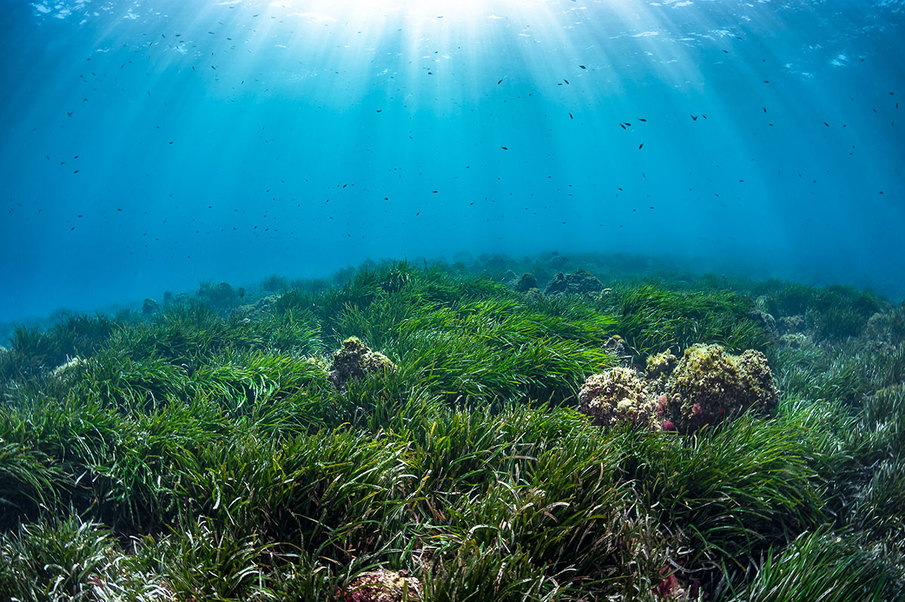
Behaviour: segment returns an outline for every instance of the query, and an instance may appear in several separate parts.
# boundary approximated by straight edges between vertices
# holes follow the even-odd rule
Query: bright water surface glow
[[[272,273],[311,277],[371,258],[455,257],[458,253],[619,252],[686,258],[694,267],[744,270],[802,280],[868,285],[893,296],[905,295],[905,269],[900,259],[905,213],[900,101],[905,93],[903,2],[829,0],[817,2],[514,0],[501,1],[253,0],[13,1],[6,3],[0,29],[0,73],[6,83],[0,103],[0,180],[4,209],[0,218],[0,321],[45,313],[62,306],[81,309],[195,288],[202,278],[245,284]]]

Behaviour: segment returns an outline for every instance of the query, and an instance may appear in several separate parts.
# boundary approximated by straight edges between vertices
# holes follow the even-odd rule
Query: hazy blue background
[[[905,228],[905,105],[905,3],[898,1],[783,2],[594,0],[461,0],[261,1],[163,0],[3,1],[0,19],[0,321],[47,313],[61,306],[82,309],[197,287],[202,278],[242,284],[275,272],[296,277],[322,275],[365,259],[452,256],[460,252],[619,251],[688,258],[691,266],[733,267],[800,280],[868,285],[895,298],[905,295],[902,233]]]

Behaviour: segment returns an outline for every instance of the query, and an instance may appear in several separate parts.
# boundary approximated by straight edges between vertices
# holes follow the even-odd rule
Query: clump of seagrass
[[[351,337],[343,341],[342,348],[333,353],[333,361],[328,378],[338,389],[344,388],[351,379],[388,370],[395,370],[397,366],[387,357],[381,353],[373,351],[357,337]]]
[[[760,351],[748,350],[739,355],[728,354],[721,345],[694,345],[685,351],[680,360],[668,351],[648,358],[646,375],[627,367],[618,367],[589,377],[579,391],[580,411],[594,418],[595,423],[607,427],[623,424],[655,430],[675,430],[681,433],[691,433],[751,410],[767,414],[776,407],[777,393],[766,357]]]
[[[341,600],[345,602],[417,602],[421,600],[421,584],[417,578],[408,576],[401,572],[397,572],[384,569],[379,569],[363,573],[354,579],[345,589],[342,593]]]

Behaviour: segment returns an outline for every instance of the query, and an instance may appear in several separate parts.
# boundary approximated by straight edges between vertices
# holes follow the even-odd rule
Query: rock
[[[217,312],[226,312],[236,307],[239,301],[244,295],[244,289],[236,290],[228,283],[222,282],[215,284],[208,282],[202,282],[197,295],[198,299],[213,310]]]
[[[254,303],[242,305],[236,308],[233,315],[240,317],[256,320],[261,319],[262,317],[271,313],[275,304],[279,301],[282,295],[270,295],[259,299]]]
[[[420,579],[408,576],[402,572],[391,571],[386,569],[378,569],[358,575],[341,593],[340,598],[343,602],[419,602],[422,598]]]
[[[74,368],[85,365],[87,361],[81,357],[75,356],[77,357],[70,358],[64,363],[58,366],[52,370],[52,375],[57,378],[63,378],[66,374],[66,372]]]
[[[603,373],[595,374],[588,378],[579,391],[579,411],[594,418],[594,423],[601,426],[610,427],[625,423],[641,427],[653,427],[656,417],[656,402],[650,398],[643,378],[632,368],[616,367]]]
[[[530,273],[524,273],[514,285],[515,290],[521,292],[527,292],[532,289],[537,289],[538,285],[536,277]]]
[[[648,357],[646,364],[646,376],[649,379],[665,382],[673,372],[678,362],[678,358],[668,350],[667,351]]]
[[[664,417],[673,423],[679,432],[687,433],[696,431],[706,425],[716,424],[751,409],[766,413],[774,410],[777,400],[777,393],[766,358],[762,352],[748,349],[740,355],[730,355],[721,345],[706,345],[700,344],[687,349],[666,384],[668,403]]]
[[[805,318],[801,315],[790,316],[780,317],[775,323],[775,327],[776,331],[779,335],[800,333],[805,330]]]
[[[142,308],[142,314],[146,316],[150,316],[155,314],[159,312],[159,304],[155,300],[150,298],[146,298],[143,303]]]
[[[579,411],[592,417],[595,424],[608,427],[624,424],[656,430],[674,430],[684,434],[692,433],[708,425],[714,425],[750,410],[769,413],[777,406],[777,392],[764,353],[750,349],[739,355],[728,354],[721,345],[695,345],[685,351],[680,360],[669,351],[649,357],[645,376],[627,367],[617,367],[589,377],[579,390]]]
[[[613,335],[605,341],[603,346],[607,353],[614,358],[626,363],[630,362],[631,356],[625,341],[620,335]]]
[[[564,274],[560,271],[547,286],[545,290],[545,294],[572,294],[599,293],[604,287],[600,280],[587,271],[580,269],[573,273]]]
[[[782,335],[779,340],[779,345],[795,349],[801,349],[811,347],[813,343],[810,337],[802,333],[791,333]]]
[[[771,333],[776,332],[776,319],[769,313],[759,309],[754,309],[749,313],[749,317],[754,321],[760,323],[766,332]]]
[[[358,337],[351,337],[343,341],[342,348],[333,353],[333,361],[328,378],[338,389],[344,388],[351,379],[387,370],[395,370],[396,366],[391,360],[381,353],[372,351]]]

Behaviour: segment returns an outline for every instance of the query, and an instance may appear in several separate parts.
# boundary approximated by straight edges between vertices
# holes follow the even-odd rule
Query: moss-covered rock
[[[650,397],[644,379],[632,368],[616,367],[601,373],[590,376],[579,390],[579,411],[594,418],[595,424],[610,427],[625,423],[641,427],[651,427],[655,424],[656,414],[656,401]]]
[[[142,314],[146,316],[151,316],[159,313],[160,307],[157,301],[150,298],[146,298],[143,303],[142,308]]]
[[[777,394],[766,358],[760,351],[748,350],[739,355],[728,354],[721,345],[695,345],[685,351],[681,360],[668,351],[648,357],[645,376],[630,368],[618,367],[588,378],[579,391],[579,411],[593,417],[595,424],[608,427],[626,423],[637,427],[690,433],[752,409],[766,413],[775,409]]]
[[[664,381],[669,378],[677,365],[678,359],[672,352],[668,350],[648,357],[646,364],[646,375],[648,379],[660,381]]]
[[[328,379],[338,388],[343,388],[351,379],[387,370],[395,370],[395,365],[391,360],[381,353],[372,351],[358,337],[351,337],[343,341],[343,347],[333,353],[333,361]]]
[[[422,599],[420,582],[417,578],[408,576],[401,572],[392,571],[385,569],[376,570],[363,573],[350,582],[339,598],[345,602],[416,602]]]
[[[739,355],[728,354],[722,346],[700,344],[687,349],[666,383],[668,402],[666,417],[681,433],[693,432],[709,424],[715,424],[751,409],[767,413],[775,408],[777,395],[770,368],[763,353],[749,349]]]
[[[579,269],[577,272],[564,274],[560,272],[554,278],[547,286],[545,290],[545,294],[572,294],[599,293],[604,287],[600,280],[587,271]]]
[[[528,292],[529,290],[538,288],[538,283],[536,277],[530,273],[524,273],[514,285],[515,290],[522,292]]]

